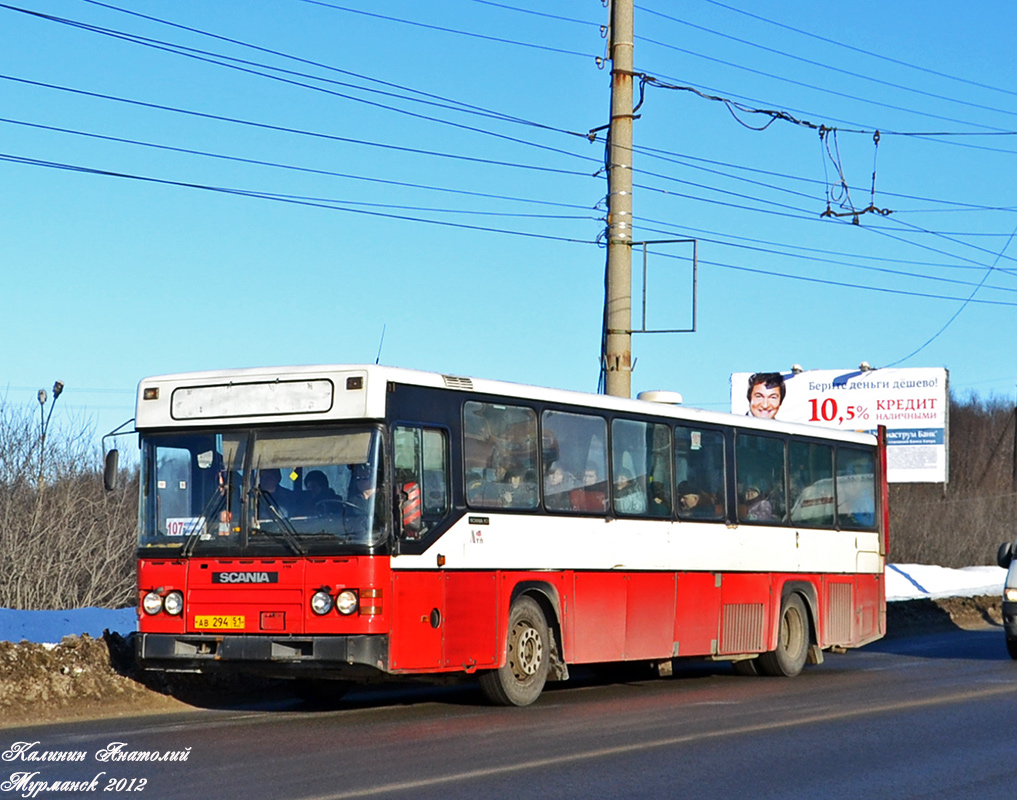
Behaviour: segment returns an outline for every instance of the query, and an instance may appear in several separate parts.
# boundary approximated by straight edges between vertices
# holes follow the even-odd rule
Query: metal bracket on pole
[[[638,329],[632,329],[632,333],[654,334],[696,332],[697,306],[698,241],[694,239],[671,239],[667,240],[650,240],[631,243],[633,247],[641,247],[643,254],[642,281],[642,327]],[[647,309],[647,285],[648,245],[658,245],[660,244],[692,244],[693,248],[692,267],[692,306],[691,311],[692,327],[683,329],[647,329],[646,325]]]

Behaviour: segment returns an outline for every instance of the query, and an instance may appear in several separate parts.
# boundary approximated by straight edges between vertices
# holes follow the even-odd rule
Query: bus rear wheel
[[[801,672],[807,660],[809,645],[809,630],[807,613],[800,595],[794,594],[788,597],[782,606],[776,649],[760,655],[757,660],[760,671],[765,675],[779,677],[794,677]]]
[[[543,611],[533,599],[523,596],[513,603],[509,615],[506,645],[506,662],[504,666],[481,674],[479,680],[482,691],[491,702],[501,705],[524,706],[532,704],[539,696],[546,682],[549,669],[550,645],[549,630]]]

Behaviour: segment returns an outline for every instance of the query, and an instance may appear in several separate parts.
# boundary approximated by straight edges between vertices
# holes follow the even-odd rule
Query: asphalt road
[[[756,798],[1013,798],[1017,793],[1012,724],[1017,717],[1017,665],[1007,657],[999,629],[929,635],[881,642],[858,651],[832,656],[793,680],[736,676],[728,665],[680,664],[673,678],[648,680],[588,673],[567,684],[553,685],[534,706],[523,709],[488,708],[475,688],[415,688],[357,693],[336,711],[309,711],[295,703],[238,710],[207,710],[175,715],[0,731],[0,755],[19,742],[38,742],[29,752],[86,753],[81,762],[27,762],[17,758],[0,764],[0,798],[22,796],[31,785],[11,786],[13,773],[35,771],[32,781],[89,781],[103,772],[92,790],[41,792],[38,797],[133,795],[150,798],[241,798],[245,800],[384,797],[441,798],[695,798],[745,796]],[[97,761],[93,755],[123,741],[122,752],[187,752],[186,761],[151,762]]]

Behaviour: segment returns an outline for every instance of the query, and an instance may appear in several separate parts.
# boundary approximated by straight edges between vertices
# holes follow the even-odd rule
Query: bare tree
[[[100,469],[101,458],[90,425],[80,423],[56,428],[47,434],[44,452],[40,426],[33,413],[0,401],[0,606],[27,609],[54,609],[93,606],[117,607],[134,604],[134,533],[136,525],[137,475],[126,474],[119,491],[104,493]]]
[[[891,560],[896,562],[927,563],[956,567],[994,563],[996,550],[1001,541],[1014,539],[1017,505],[1014,478],[1015,409],[1009,401],[999,398],[982,401],[976,396],[963,401],[951,396],[949,441],[950,481],[946,486],[935,484],[899,484],[891,486],[890,500]]]

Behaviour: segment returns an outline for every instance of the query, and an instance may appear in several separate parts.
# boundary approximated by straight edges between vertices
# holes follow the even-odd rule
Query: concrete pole
[[[631,272],[632,204],[633,53],[634,27],[633,0],[613,0],[611,12],[611,33],[610,52],[612,64],[611,112],[608,159],[608,222],[607,226],[606,333],[603,357],[605,366],[605,390],[607,395],[631,397]]]

